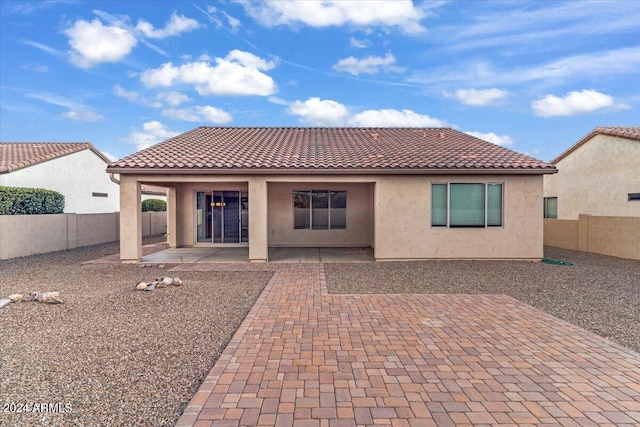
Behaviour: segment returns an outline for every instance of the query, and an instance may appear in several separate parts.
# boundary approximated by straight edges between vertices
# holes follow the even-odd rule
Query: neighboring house
[[[371,246],[376,260],[401,260],[447,258],[488,259],[541,259],[543,255],[543,220],[539,213],[543,190],[543,175],[557,172],[554,166],[449,128],[253,128],[199,127],[108,165],[108,172],[120,174],[121,206],[121,260],[135,262],[141,258],[141,215],[139,205],[141,185],[158,185],[168,188],[168,240],[171,247],[210,246],[248,246],[250,261],[266,262],[269,247],[306,247]]]
[[[558,174],[544,176],[544,218],[577,219],[579,215],[640,217],[640,127],[596,127],[595,129],[552,161],[558,170]]]
[[[162,187],[146,185],[142,185],[141,192],[141,199],[142,201],[150,199],[156,199],[161,200],[166,202],[167,198],[166,196],[167,192],[166,188]]]
[[[9,143],[1,142],[0,147],[0,186],[42,188],[61,192],[65,198],[64,213],[105,213],[118,211],[120,206],[118,185],[112,181],[104,171],[110,160],[90,143]]]

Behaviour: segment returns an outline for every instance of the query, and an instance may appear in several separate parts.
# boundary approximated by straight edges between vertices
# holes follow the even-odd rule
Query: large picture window
[[[294,229],[330,230],[331,229],[346,229],[346,191],[320,190],[293,190],[294,218]]]
[[[503,222],[503,184],[499,183],[433,183],[431,189],[432,202],[431,207],[431,225],[435,227],[501,227]]]

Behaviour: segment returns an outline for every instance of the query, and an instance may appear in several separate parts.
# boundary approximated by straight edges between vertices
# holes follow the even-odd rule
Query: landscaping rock
[[[59,304],[63,303],[63,302],[59,295],[59,292],[46,292],[42,294],[42,298],[41,299],[43,303],[50,304]]]
[[[24,296],[21,294],[13,294],[6,297],[14,303],[23,301],[24,300]]]
[[[29,292],[27,299],[27,301],[34,301],[41,302],[42,300],[42,295],[40,292],[32,291],[34,292]]]
[[[153,284],[148,285],[144,290],[146,291],[150,291],[155,290],[157,285],[152,283]]]
[[[174,281],[174,279],[170,277],[164,277],[158,280],[163,283],[165,286],[172,285]]]
[[[7,298],[2,298],[4,299],[0,299],[0,308],[4,307],[4,306],[8,305],[12,302],[11,300]]]
[[[173,285],[176,286],[181,286],[183,285],[183,281],[178,277],[177,277],[173,279]]]
[[[145,290],[148,285],[147,283],[143,282],[138,282],[136,286],[136,290],[141,291]]]

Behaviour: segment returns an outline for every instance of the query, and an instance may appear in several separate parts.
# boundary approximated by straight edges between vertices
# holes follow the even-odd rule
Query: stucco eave
[[[148,174],[159,175],[318,175],[322,176],[347,175],[533,175],[554,174],[558,172],[557,168],[539,169],[514,169],[492,168],[476,168],[462,169],[458,168],[426,169],[332,169],[328,170],[307,168],[303,169],[191,169],[162,169],[140,168],[108,168],[107,173],[118,173],[122,175],[144,175]]]

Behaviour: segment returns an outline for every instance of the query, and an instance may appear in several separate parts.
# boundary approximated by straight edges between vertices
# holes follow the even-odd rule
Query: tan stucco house
[[[110,164],[106,171],[120,176],[121,226],[121,260],[136,263],[141,257],[141,216],[139,202],[142,184],[168,188],[168,240],[171,247],[213,246],[248,246],[250,262],[268,261],[269,247],[372,247],[375,260],[464,259],[540,259],[543,255],[543,223],[539,206],[543,193],[543,175],[557,172],[554,166],[449,128],[258,128],[200,127]]]
[[[578,219],[580,214],[605,216],[640,217],[640,127],[598,127],[550,162],[558,168],[558,174],[544,176],[544,217],[562,219]]]

